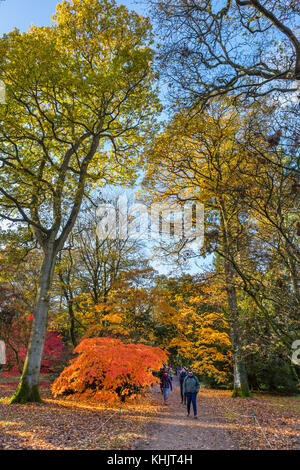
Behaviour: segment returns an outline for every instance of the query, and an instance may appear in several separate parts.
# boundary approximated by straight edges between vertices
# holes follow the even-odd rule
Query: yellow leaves
[[[78,1],[63,2],[58,6],[54,24],[50,27],[31,27],[27,33],[12,32],[2,38],[0,49],[0,74],[7,87],[7,107],[0,107],[0,135],[9,156],[7,163],[2,165],[1,182],[9,188],[10,195],[19,201],[26,201],[26,209],[33,210],[35,222],[40,208],[46,226],[52,226],[54,216],[72,206],[77,193],[76,204],[80,203],[78,181],[89,183],[88,188],[96,181],[101,185],[104,173],[106,183],[133,179],[136,165],[132,149],[139,147],[154,122],[158,99],[152,85],[154,81],[150,70],[153,54],[150,48],[151,34],[149,22],[123,7],[117,7],[114,1]],[[131,159],[127,150],[116,158],[115,153],[107,151],[113,139],[116,147],[130,147]],[[97,147],[95,137],[96,133],[101,137]],[[68,155],[67,166],[60,164]],[[119,165],[123,157],[127,165]],[[93,159],[87,157],[91,148]],[[5,205],[7,201],[2,195],[2,200]],[[89,162],[88,169],[83,162]],[[54,204],[56,210],[50,211]],[[81,173],[83,167],[86,171]]]
[[[117,324],[121,323],[123,319],[121,314],[115,313],[109,313],[101,318],[101,322],[117,323]]]
[[[197,372],[213,378],[220,383],[225,383],[228,379],[231,372],[232,355],[231,350],[231,344],[228,332],[229,326],[224,314],[217,308],[223,305],[224,290],[221,284],[208,279],[204,282],[189,282],[177,283],[175,288],[160,292],[160,300],[156,307],[156,319],[170,332],[168,337],[164,339],[163,344],[165,348],[172,350],[176,348],[178,355],[184,359]]]
[[[209,110],[191,116],[187,113],[183,112],[175,114],[171,122],[162,134],[153,141],[148,151],[149,165],[147,179],[153,183],[149,187],[155,199],[158,187],[161,198],[169,200],[173,196],[188,200],[196,200],[200,202],[216,205],[218,196],[230,197],[229,188],[238,186],[237,168],[245,168],[247,157],[236,142],[237,135],[242,132],[243,127],[239,113],[228,99],[216,99]]]

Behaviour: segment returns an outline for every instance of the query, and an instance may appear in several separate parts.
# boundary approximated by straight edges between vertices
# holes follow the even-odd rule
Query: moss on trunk
[[[30,402],[35,402],[42,403],[42,400],[39,393],[38,385],[29,386],[29,385],[26,378],[21,378],[21,379],[16,391],[12,397],[9,402],[9,404],[24,404]]]
[[[240,357],[240,350],[239,353],[235,352],[234,357],[234,373],[235,377],[234,382],[234,388],[233,392],[232,397],[239,397],[243,398],[252,397],[249,387],[246,369],[244,361],[242,357]]]
[[[252,396],[251,392],[248,390],[244,390],[241,388],[235,388],[232,394],[232,397],[235,398],[239,397],[242,398],[251,398]]]

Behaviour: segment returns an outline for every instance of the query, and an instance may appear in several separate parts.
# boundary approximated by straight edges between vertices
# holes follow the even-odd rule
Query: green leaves
[[[134,174],[136,152],[142,146],[145,133],[154,127],[153,117],[157,108],[157,97],[153,87],[154,78],[151,71],[153,53],[150,46],[152,40],[150,24],[147,20],[110,1],[99,2],[95,0],[91,2],[77,0],[71,3],[64,2],[58,6],[53,27],[31,27],[27,34],[15,30],[2,38],[0,42],[0,74],[7,86],[7,105],[0,108],[0,159],[2,163],[0,187],[6,188],[0,195],[0,204],[8,209],[7,216],[13,211],[15,218],[23,206],[26,210],[26,217],[21,213],[22,218],[48,230],[55,221],[60,226],[63,208],[72,208],[75,198],[76,202],[83,197],[83,188],[88,181],[97,182],[101,186],[104,182],[114,182],[120,177],[126,179]],[[127,166],[126,173],[120,163]]]

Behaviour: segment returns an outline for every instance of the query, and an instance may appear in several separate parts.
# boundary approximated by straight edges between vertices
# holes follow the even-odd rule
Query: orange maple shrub
[[[120,339],[106,338],[99,338],[84,339],[74,350],[78,355],[53,383],[52,390],[55,396],[62,395],[77,394],[83,397],[92,397],[100,400],[111,401],[119,398],[124,402],[126,397],[135,395],[142,392],[146,386],[150,386],[159,380],[152,374],[161,368],[162,363],[167,362],[167,354],[162,349],[141,344],[123,344]]]

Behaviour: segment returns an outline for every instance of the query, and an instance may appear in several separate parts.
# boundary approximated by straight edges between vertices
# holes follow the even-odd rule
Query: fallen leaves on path
[[[149,440],[149,449],[154,438],[158,439],[156,432],[162,424],[167,427],[177,420],[177,426],[173,426],[175,433],[171,436],[169,427],[167,437],[174,440],[174,448],[184,450],[187,441],[192,448],[218,448],[221,444],[228,448],[255,449],[291,449],[300,447],[300,397],[283,397],[264,394],[257,394],[251,399],[231,398],[230,391],[218,391],[202,388],[198,396],[199,410],[199,420],[186,419],[185,408],[179,405],[179,395],[173,391],[174,411],[161,407],[161,395],[157,392],[122,405],[122,409],[114,406],[89,400],[80,403],[76,397],[65,399],[54,399],[47,385],[40,386],[44,404],[8,405],[8,400],[4,398],[12,395],[15,389],[13,384],[0,384],[0,450],[20,449],[61,450],[97,449],[101,450],[120,449],[133,449],[138,438],[146,442],[146,429],[153,427],[152,439]],[[233,441],[223,439],[229,433]],[[254,424],[253,413],[255,413],[256,419]],[[194,442],[190,443],[191,435]]]

